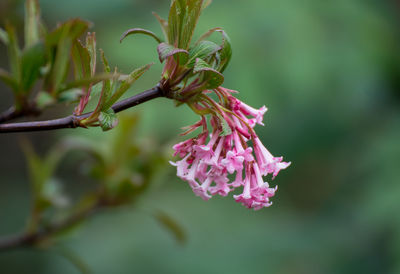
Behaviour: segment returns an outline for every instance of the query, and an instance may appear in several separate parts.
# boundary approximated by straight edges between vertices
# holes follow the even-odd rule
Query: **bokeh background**
[[[196,35],[215,26],[222,26],[232,38],[233,58],[225,74],[225,86],[240,91],[239,97],[255,107],[266,105],[269,109],[265,117],[266,126],[256,128],[262,140],[274,155],[282,156],[293,164],[273,181],[279,188],[272,207],[256,212],[245,209],[230,197],[216,197],[206,202],[193,195],[188,185],[174,176],[174,167],[166,167],[149,192],[133,207],[128,206],[104,212],[88,220],[87,224],[61,241],[83,259],[94,273],[309,273],[400,273],[400,53],[400,6],[397,1],[339,0],[331,1],[309,0],[248,0],[244,1],[217,0],[202,14]],[[129,37],[121,45],[118,38],[127,28],[142,27],[162,34],[151,11],[167,17],[169,0],[68,0],[40,0],[44,20],[51,25],[72,17],[82,17],[94,23],[92,30],[97,33],[98,46],[104,49],[110,62],[126,72],[157,59],[154,41],[147,37]],[[19,232],[25,225],[30,203],[29,185],[25,162],[20,146],[21,137],[28,138],[39,152],[45,152],[64,135],[71,134],[71,129],[57,132],[0,135],[0,233],[4,235]],[[162,150],[179,140],[180,128],[197,120],[186,107],[176,108],[167,99],[157,99],[129,111],[142,117],[136,138],[149,140]],[[56,253],[25,249],[0,254],[0,273],[79,273],[72,264]],[[181,245],[147,213],[154,209],[161,209],[173,217],[186,232],[187,242]],[[2,22],[7,18],[22,26],[23,16],[23,1],[0,0],[0,17]],[[76,189],[85,187],[86,181],[78,175],[79,169],[68,159],[57,175]],[[135,85],[128,95],[153,86],[159,78],[162,66],[156,65]],[[95,129],[90,131],[79,129],[72,134],[102,138],[111,134]],[[12,103],[11,95],[2,84],[0,106],[3,110]],[[0,45],[0,67],[7,67],[5,48]],[[52,111],[44,117],[58,117],[69,112]]]

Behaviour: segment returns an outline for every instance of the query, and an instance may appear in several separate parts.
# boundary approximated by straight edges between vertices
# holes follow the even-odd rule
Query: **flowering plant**
[[[20,49],[15,29],[9,24],[4,30],[0,28],[0,42],[4,43],[9,53],[10,72],[0,69],[0,79],[9,86],[14,95],[15,103],[10,109],[0,114],[0,133],[52,130],[64,128],[77,128],[100,127],[104,131],[111,130],[119,124],[116,113],[158,97],[172,99],[177,106],[186,105],[200,117],[198,122],[184,128],[184,137],[197,131],[197,135],[173,146],[174,154],[179,159],[170,163],[177,168],[177,176],[188,183],[195,194],[206,201],[214,195],[226,196],[241,187],[243,192],[233,195],[235,201],[256,210],[272,205],[270,199],[277,190],[262,179],[269,174],[275,179],[279,171],[291,165],[279,157],[274,157],[264,146],[255,131],[256,124],[263,125],[263,116],[267,110],[266,106],[256,109],[236,98],[237,91],[222,87],[224,80],[223,72],[227,67],[232,55],[230,38],[222,28],[212,28],[193,42],[193,34],[201,12],[212,1],[194,0],[172,0],[167,21],[155,13],[164,34],[164,39],[149,30],[138,28],[129,29],[122,35],[121,41],[132,34],[144,34],[155,38],[160,62],[165,63],[160,80],[155,87],[120,101],[120,99],[136,81],[150,68],[151,64],[140,67],[125,75],[110,66],[103,51],[100,51],[103,73],[97,71],[97,47],[95,33],[88,33],[84,44],[78,39],[91,26],[88,22],[78,19],[68,20],[49,32],[41,20],[38,0],[26,0],[25,47]],[[51,239],[61,232],[65,231],[100,209],[118,206],[136,201],[137,196],[146,190],[158,166],[165,162],[163,157],[156,157],[152,150],[148,151],[131,139],[136,119],[124,118],[115,132],[115,139],[104,143],[69,139],[40,158],[29,145],[24,144],[33,190],[32,209],[27,228],[21,235],[0,240],[0,250],[30,245],[51,244]],[[95,189],[74,200],[75,204],[69,205],[67,198],[54,174],[60,161],[67,152],[79,150],[87,153],[95,158],[89,169],[89,176],[95,179],[98,184]],[[10,123],[12,119],[42,114],[49,107],[60,103],[75,104],[73,113],[67,117],[45,121],[34,121]],[[156,213],[156,218],[174,233],[179,242],[184,238],[180,230],[165,213]],[[223,38],[220,44],[207,40],[216,32]],[[84,112],[91,105],[96,107],[90,112]],[[69,68],[73,69],[73,80],[69,75]]]
[[[281,169],[287,168],[290,164],[282,161],[282,157],[275,157],[267,150],[258,137],[254,129],[256,124],[263,125],[263,115],[268,109],[264,106],[257,110],[234,97],[236,91],[227,89],[221,86],[224,80],[223,72],[229,63],[232,53],[230,39],[224,30],[220,28],[213,28],[201,36],[195,43],[191,44],[195,27],[201,12],[210,2],[205,3],[201,0],[173,0],[171,6],[168,21],[155,14],[161,25],[164,35],[165,42],[151,31],[137,28],[126,31],[122,36],[121,41],[129,35],[139,33],[152,36],[159,44],[157,48],[160,61],[165,63],[160,86],[169,98],[175,99],[178,105],[185,103],[197,114],[202,118],[196,123],[187,127],[182,135],[186,135],[200,128],[202,132],[196,136],[174,146],[175,155],[183,159],[176,162],[171,162],[177,169],[177,175],[189,184],[195,194],[206,200],[216,194],[224,196],[239,187],[243,187],[243,193],[239,195],[234,195],[235,200],[249,208],[260,209],[271,205],[270,197],[274,196],[277,187],[270,187],[268,183],[263,181],[263,177],[271,173],[274,179]],[[206,39],[214,32],[222,33],[222,44],[220,45]],[[236,177],[231,183],[228,175],[236,172]],[[207,121],[207,114],[212,117]]]

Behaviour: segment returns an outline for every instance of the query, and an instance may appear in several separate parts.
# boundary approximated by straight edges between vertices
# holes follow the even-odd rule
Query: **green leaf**
[[[68,70],[68,68],[69,62],[68,64],[69,56],[69,50],[72,44],[72,41],[63,38],[60,44],[57,48],[57,52],[56,55],[55,60],[51,69],[50,75],[51,83],[50,90],[54,93],[58,93],[60,87],[62,83],[66,78]]]
[[[97,90],[101,85],[101,92],[95,91],[96,93],[100,93],[98,102],[95,109],[92,113],[85,121],[86,122],[90,124],[94,121],[97,121],[98,114],[102,111],[107,110],[106,102],[110,99],[112,93],[115,89],[118,81],[118,75],[115,70],[115,76],[112,82],[113,84],[112,86],[110,80],[105,80],[101,83],[99,83],[92,88],[92,95],[95,88]]]
[[[89,27],[91,24],[87,21],[86,21],[76,18],[77,19],[72,19],[65,22],[61,24],[53,31],[47,35],[46,40],[47,44],[50,46],[57,46],[64,35],[72,40],[74,40],[81,36]]]
[[[96,52],[97,54],[96,47],[96,38],[95,33],[88,33],[86,37],[86,47],[88,51],[90,58],[90,67],[91,75],[92,77],[95,73],[96,69]]]
[[[168,57],[176,55],[176,58],[179,59],[179,63],[181,64],[185,64],[188,60],[189,52],[183,49],[177,48],[174,47],[166,43],[160,43],[157,48],[158,53],[160,62],[162,62],[168,58]]]
[[[71,54],[73,62],[74,67],[75,79],[77,79],[90,78],[91,74],[91,58],[88,49],[82,45],[80,41],[76,39],[73,43]]]
[[[221,73],[225,70],[230,61],[232,55],[232,51],[230,39],[224,30],[220,29],[222,30],[216,30],[222,34],[223,43],[222,44],[222,48],[220,52],[220,58],[221,60],[218,69]]]
[[[128,36],[134,34],[138,34],[138,33],[147,35],[152,37],[159,43],[163,42],[162,41],[156,34],[148,30],[139,28],[132,28],[134,29],[130,29],[123,33],[120,39],[120,43],[121,42]]]
[[[223,30],[219,27],[217,27],[209,30],[205,33],[196,41],[195,45],[206,39],[210,36],[215,32],[219,30]]]
[[[8,35],[6,31],[1,28],[0,29],[0,41],[4,43],[6,45],[8,45],[9,41]]]
[[[6,71],[0,68],[0,80],[2,81],[12,89],[15,93],[18,92],[18,82]]]
[[[109,65],[108,60],[106,59],[104,51],[101,49],[100,48],[100,52],[103,65],[104,69],[105,72],[109,73],[111,70],[110,66]]]
[[[186,4],[186,15],[184,19],[183,20],[183,24],[181,40],[180,48],[185,48],[185,49],[189,48],[191,40],[193,36],[195,28],[199,19],[203,4],[203,0],[182,0],[180,1]]]
[[[27,0],[25,4],[25,41],[26,47],[30,47],[38,42],[40,38],[39,39],[40,27],[40,10],[39,5],[37,0]]]
[[[59,163],[65,152],[59,147],[55,147],[43,158],[38,155],[33,149],[31,144],[25,141],[21,144],[28,163],[28,167],[30,179],[33,187],[35,207],[40,208],[38,209],[42,210],[46,208],[52,204],[53,199],[56,196],[49,197],[49,194],[58,196],[59,192],[53,191],[55,190],[53,186],[48,186],[48,184],[53,184],[55,181],[51,179],[54,174],[57,167]]]
[[[41,67],[40,70],[40,75],[43,76],[49,75],[47,74],[49,73],[51,68],[51,64],[49,62],[47,63],[46,64],[46,65]]]
[[[179,43],[181,28],[182,21],[180,17],[182,17],[182,9],[179,1],[175,0],[173,0],[171,4],[170,11],[169,10],[168,25],[169,30],[168,33],[168,39],[169,43],[174,45],[179,46]]]
[[[40,42],[27,48],[22,52],[21,59],[21,81],[20,85],[21,87],[21,91],[28,94],[36,81],[40,75],[41,67],[45,65],[46,61],[45,48],[43,44]]]
[[[106,101],[110,98],[111,95],[113,90],[111,88],[111,80],[107,80],[109,79],[103,81],[102,92],[101,97],[99,101],[98,107],[101,109]],[[104,54],[104,51],[100,50],[101,54],[102,61],[104,68],[104,70],[108,73],[110,73],[111,70],[107,60]],[[117,79],[113,79],[116,80],[113,82],[117,82]]]
[[[9,60],[11,71],[11,73],[13,77],[18,83],[19,84],[21,77],[21,68],[20,51],[16,34],[14,27],[7,23],[6,28],[9,42],[8,45],[8,52]]]
[[[40,91],[37,95],[35,100],[37,105],[40,109],[42,109],[46,107],[55,103],[55,100],[48,92],[44,91]]]
[[[184,230],[179,223],[172,218],[172,217],[161,211],[160,211],[153,215],[154,216],[158,222],[172,234],[177,242],[178,243],[182,245],[185,244],[185,243],[187,239],[186,234]]]
[[[109,84],[107,87],[104,83],[106,81],[103,81],[102,85],[102,89],[100,94],[98,102],[95,109],[90,116],[86,119],[83,121],[89,124],[97,120],[97,118],[101,111],[106,110],[104,107],[104,105],[106,102],[108,98],[109,97],[107,97],[110,92],[110,88]]]
[[[92,85],[92,89],[91,94],[94,96],[98,96],[100,95],[103,88],[103,82],[99,82],[96,84]]]
[[[173,45],[179,48],[184,49],[188,49],[194,32],[194,30],[201,12],[203,3],[203,0],[173,0],[170,10],[168,21],[169,30],[168,41]]]
[[[79,101],[79,100],[84,94],[82,90],[82,89],[73,88],[62,92],[63,93],[60,93],[57,99],[58,99],[57,101],[61,103],[71,103]]]
[[[117,72],[115,68],[114,76],[112,81],[108,79],[104,80],[103,81],[103,82],[98,84],[94,86],[96,90],[101,83],[101,91],[97,105],[95,109],[91,115],[85,121],[89,124],[97,120],[99,113],[104,110],[106,110],[112,105],[106,105],[106,102],[110,100],[112,93],[116,88],[118,84],[118,79],[120,76]],[[107,59],[106,59],[103,51],[101,49],[101,55],[104,67],[105,67],[105,71],[110,72],[110,67],[109,67]],[[93,90],[92,88],[92,92],[93,94]]]
[[[205,59],[211,55],[215,53],[221,49],[221,47],[213,42],[207,41],[201,41],[201,42],[195,45],[189,52],[189,60],[187,66],[187,67],[192,68],[195,64],[196,59],[198,58]]]
[[[69,199],[64,195],[63,186],[59,180],[52,178],[50,178],[48,182],[45,183],[42,192],[41,198],[52,205],[53,206],[59,208],[65,208],[69,203]]]
[[[28,163],[28,168],[29,172],[30,180],[33,186],[33,190],[35,195],[38,195],[41,191],[43,185],[46,180],[49,179],[50,175],[49,174],[50,172],[42,167],[42,162],[40,158],[35,152],[32,147],[32,146],[28,141],[24,141],[22,144],[22,148]]]
[[[157,13],[153,12],[153,14],[159,22],[164,36],[166,41],[169,42],[168,37],[168,22],[164,19],[160,17]]]
[[[112,109],[111,108],[106,111],[104,111],[100,112],[99,118],[99,122],[101,127],[103,131],[107,131],[113,128],[118,125],[118,119],[116,115]]]
[[[105,110],[111,107],[131,86],[137,80],[154,64],[148,64],[135,70],[123,81],[122,82],[120,86],[111,97],[104,106]]]
[[[219,52],[220,57],[219,58],[219,63],[217,69],[219,71],[222,73],[226,68],[228,64],[230,61],[232,55],[232,51],[230,39],[226,32],[223,29],[219,28],[213,28],[208,31],[199,38],[195,44],[196,45],[200,43],[202,41],[206,39],[212,34],[215,32],[220,32],[222,36],[222,43],[221,48]]]
[[[226,121],[227,120],[222,120],[221,124],[222,126],[222,131],[220,135],[223,136],[227,136],[232,134],[232,130],[231,128]]]
[[[211,89],[219,87],[224,81],[224,76],[219,72],[214,69],[207,63],[203,60],[197,57],[196,62],[193,71],[193,73],[198,73],[202,72],[204,76],[203,78],[203,82],[205,82],[205,86],[207,89]]]
[[[232,130],[228,123],[227,122],[220,113],[216,112],[217,116],[220,121],[222,128],[222,133],[221,131],[220,136],[227,136],[232,134]]]
[[[111,79],[115,77],[115,74],[106,73],[102,73],[96,75],[92,77],[79,79],[68,83],[64,85],[60,86],[59,93],[63,92],[70,89],[77,88],[88,87],[91,85],[97,84],[99,82],[104,80]]]
[[[69,55],[74,41],[89,27],[89,23],[85,21],[78,19],[74,19],[66,22],[59,26],[56,30],[49,34],[46,38],[46,42],[49,52],[51,53],[50,60],[52,60],[51,69],[45,80],[46,89],[55,94],[59,92],[59,88],[66,78],[68,70],[69,60]]]

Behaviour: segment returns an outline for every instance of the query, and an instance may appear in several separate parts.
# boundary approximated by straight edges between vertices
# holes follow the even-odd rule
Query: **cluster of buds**
[[[170,163],[177,167],[177,176],[187,182],[195,194],[205,200],[210,199],[212,195],[226,196],[237,188],[243,187],[242,194],[232,196],[235,200],[247,207],[257,210],[272,205],[270,199],[275,193],[278,187],[271,187],[262,177],[271,174],[274,179],[281,169],[287,168],[290,164],[282,161],[282,157],[274,157],[265,147],[255,133],[254,128],[256,124],[263,125],[263,116],[267,110],[265,106],[259,109],[254,108],[235,98],[232,94],[237,92],[221,87],[215,89],[203,91],[194,103],[189,104],[192,109],[202,117],[199,122],[185,128],[187,130],[181,135],[186,135],[200,128],[202,132],[196,136],[174,146],[175,156],[179,156],[181,160]],[[213,91],[219,100],[214,100],[210,95]],[[207,114],[211,115],[210,121],[205,118]],[[250,141],[254,147],[249,146]]]

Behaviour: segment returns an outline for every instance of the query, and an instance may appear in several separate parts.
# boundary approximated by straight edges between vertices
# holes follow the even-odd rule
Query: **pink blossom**
[[[237,153],[231,150],[232,151],[228,151],[226,158],[221,161],[221,164],[225,166],[227,168],[228,172],[232,174],[233,173],[236,171],[241,170],[243,169],[243,165],[244,157]]]
[[[258,165],[262,174],[265,176],[268,174],[273,174],[273,177],[276,177],[281,169],[284,169],[288,167],[291,163],[282,162],[283,158],[281,157],[274,157],[265,147],[261,142],[257,136],[254,140],[255,143],[254,146],[256,157],[258,161]]]
[[[243,168],[242,170],[238,170],[236,173],[236,175],[235,179],[230,185],[235,188],[239,187],[244,185],[243,176]]]
[[[202,132],[195,137],[179,143],[173,147],[175,151],[174,155],[183,159],[171,164],[177,167],[177,176],[187,182],[195,194],[206,201],[215,195],[226,196],[235,189],[243,187],[242,194],[232,196],[236,201],[247,207],[257,210],[272,205],[270,198],[275,195],[277,187],[270,187],[268,183],[264,181],[263,177],[271,173],[274,179],[281,170],[286,168],[291,164],[282,161],[282,157],[274,157],[265,147],[257,136],[253,128],[257,124],[262,124],[263,116],[267,110],[265,106],[256,109],[244,103],[231,95],[237,92],[220,87],[213,92],[217,92],[220,101],[216,102],[207,95],[201,100],[191,105],[192,109],[197,107],[199,112],[209,107],[212,114],[210,122],[212,128],[210,136],[206,119],[203,115],[200,121],[186,128],[185,135],[202,127]],[[236,172],[235,179],[229,183],[228,175]],[[227,124],[231,132],[226,133]],[[213,91],[206,91],[203,94],[208,94]],[[253,145],[254,149],[249,145],[250,140]],[[221,120],[225,120],[225,126]]]
[[[193,144],[194,144],[194,140],[192,139],[188,139],[188,140],[181,142],[173,146],[173,148],[175,151],[174,156],[178,155],[181,157],[185,157],[185,155],[191,152]]]
[[[263,117],[265,113],[267,110],[268,109],[264,106],[259,109],[258,110],[242,102],[240,102],[240,109],[243,114],[252,116],[254,117],[256,122],[261,125],[264,125],[262,121],[263,121]]]

